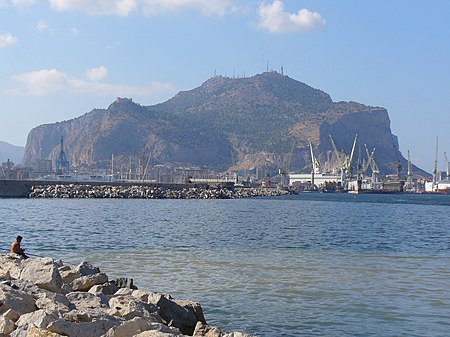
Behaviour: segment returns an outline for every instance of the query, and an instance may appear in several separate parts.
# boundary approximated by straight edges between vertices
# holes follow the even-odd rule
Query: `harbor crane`
[[[314,154],[312,145],[311,141],[309,141],[309,145],[311,154],[312,166],[312,173],[316,174],[320,174],[320,165],[317,158],[316,158]]]
[[[331,135],[329,135],[332,145],[335,154],[339,162],[340,167],[341,171],[341,181],[343,182],[346,180],[350,179],[352,175],[352,164],[354,156],[358,134],[356,134],[354,140],[352,148],[350,155],[341,154],[337,149],[336,145]]]
[[[369,150],[367,146],[367,144],[364,144],[366,152],[368,158],[365,169],[366,172],[369,166],[370,166],[372,173],[371,186],[372,188],[376,188],[380,179],[378,179],[380,171],[378,166],[376,163],[374,157],[375,149],[374,147],[372,151],[369,155]]]

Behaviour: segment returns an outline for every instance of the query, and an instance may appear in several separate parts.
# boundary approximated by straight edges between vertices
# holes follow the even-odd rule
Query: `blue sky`
[[[400,148],[404,156],[409,149],[413,162],[430,172],[433,166],[436,136],[439,136],[439,168],[444,169],[443,151],[450,152],[450,1],[388,0],[371,1],[345,0],[293,1],[187,0],[0,0],[0,139],[15,145],[25,145],[28,132],[35,126],[75,118],[97,108],[105,108],[117,97],[130,97],[142,105],[156,104],[169,98],[179,91],[195,88],[215,74],[227,76],[251,76],[267,69],[278,70],[283,66],[286,75],[329,93],[334,101],[355,101],[388,109],[393,133],[399,136]]]

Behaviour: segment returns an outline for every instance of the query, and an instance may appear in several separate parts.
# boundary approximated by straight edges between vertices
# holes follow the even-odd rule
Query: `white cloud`
[[[9,33],[1,35],[0,36],[0,48],[2,48],[10,46],[15,44],[18,42],[18,38]]]
[[[143,6],[143,12],[148,15],[164,12],[172,12],[180,10],[189,9],[198,10],[204,15],[217,15],[222,16],[238,10],[238,6],[236,6],[234,0],[145,0]]]
[[[19,7],[28,6],[33,4],[37,1],[33,0],[11,0],[11,2],[14,6]]]
[[[280,0],[276,0],[271,4],[264,3],[259,6],[259,14],[260,18],[259,27],[267,30],[273,33],[294,32],[312,30],[320,27],[324,25],[325,21],[318,12],[312,12],[306,9],[302,9],[295,13],[289,13],[284,11],[284,3]]]
[[[172,12],[182,10],[194,10],[198,11],[204,15],[218,15],[222,16],[240,10],[236,4],[236,0],[49,0],[51,6],[54,10],[61,11],[77,11],[93,15],[112,15],[127,16],[136,11],[149,15],[167,12]]]
[[[175,89],[174,85],[170,83],[153,82],[146,86],[140,87],[113,84],[96,81],[87,81],[71,77],[66,74],[55,69],[45,69],[43,70],[35,71],[14,76],[13,80],[19,85],[15,88],[9,89],[3,91],[4,94],[13,95],[40,96],[45,96],[58,93],[87,94],[99,96],[109,96],[118,97],[126,96],[130,97],[143,96],[149,96],[166,93],[174,93]],[[105,70],[99,70],[101,67],[88,70],[88,72],[96,70],[100,79],[100,75],[105,73]]]
[[[99,67],[86,70],[86,74],[89,80],[92,81],[99,81],[105,78],[108,74],[108,70],[106,67],[102,66]]]
[[[42,20],[41,21],[40,20],[36,26],[36,29],[41,32],[43,32],[49,29],[49,27],[46,21]]]
[[[51,6],[54,10],[61,11],[78,11],[86,13],[90,15],[112,15],[127,16],[131,13],[137,9],[137,4],[138,0],[49,0]]]
[[[78,36],[80,35],[80,31],[76,28],[75,27],[71,29],[71,31],[72,35],[77,36]]]

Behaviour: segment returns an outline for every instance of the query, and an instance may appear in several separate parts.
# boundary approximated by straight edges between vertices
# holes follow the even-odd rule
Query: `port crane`
[[[312,173],[316,174],[320,174],[320,165],[318,160],[314,154],[312,145],[311,141],[309,141],[309,145],[310,149],[312,164]]]
[[[339,162],[340,167],[341,171],[341,181],[343,182],[346,180],[350,179],[352,175],[352,164],[354,156],[358,134],[356,134],[354,140],[352,148],[350,155],[341,154],[337,149],[336,145],[331,135],[329,135],[332,145],[335,154]]]
[[[378,166],[376,163],[374,157],[375,149],[374,147],[372,151],[370,154],[367,144],[364,144],[366,152],[368,159],[364,171],[365,173],[370,165],[370,167],[372,172],[371,187],[372,188],[376,188],[380,179],[378,179],[380,171]]]

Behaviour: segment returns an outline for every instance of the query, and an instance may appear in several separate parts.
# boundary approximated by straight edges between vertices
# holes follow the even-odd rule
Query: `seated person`
[[[11,245],[11,252],[20,255],[23,259],[27,259],[29,257],[24,253],[25,251],[26,250],[20,247],[21,240],[22,242],[22,238],[19,234],[16,239]]]

